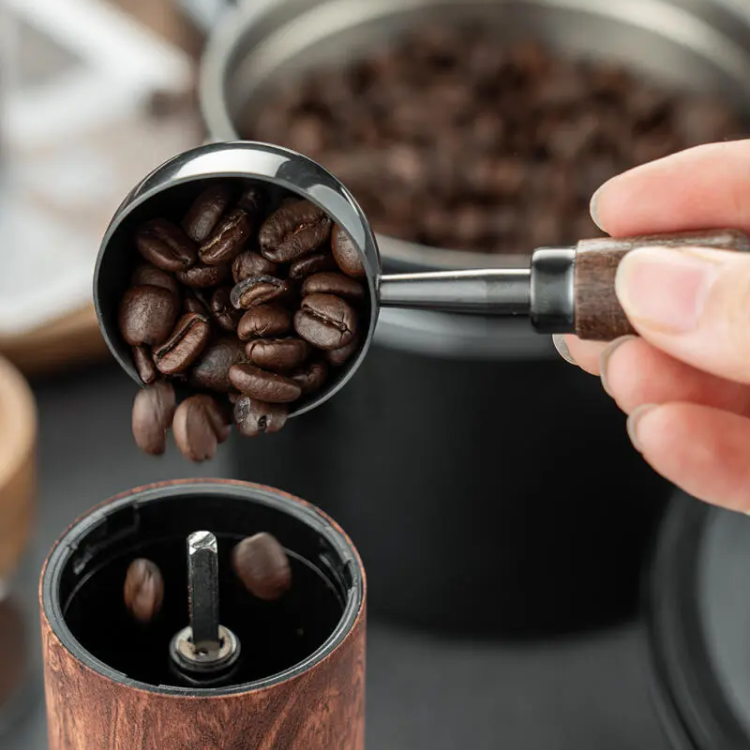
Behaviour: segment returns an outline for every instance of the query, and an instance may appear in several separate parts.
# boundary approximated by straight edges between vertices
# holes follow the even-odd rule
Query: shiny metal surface
[[[363,359],[372,340],[377,322],[376,280],[380,271],[380,262],[375,239],[367,221],[355,200],[336,178],[314,162],[292,151],[271,145],[248,142],[207,144],[179,155],[157,168],[132,190],[118,209],[103,238],[94,273],[94,301],[100,329],[109,348],[120,365],[137,384],[142,385],[132,361],[131,351],[120,335],[117,320],[118,303],[128,285],[133,266],[139,257],[132,243],[132,231],[141,220],[162,214],[168,216],[190,191],[196,191],[200,182],[211,179],[227,178],[261,182],[267,192],[288,190],[320,206],[350,235],[363,255],[368,273],[367,287],[370,298],[366,301],[361,349],[321,391],[292,405],[290,416],[307,412],[327,400],[346,384]]]
[[[533,255],[531,265],[530,306],[531,323],[537,331],[548,333],[572,333],[575,328],[575,266],[576,250],[572,248],[539,248]]]
[[[379,287],[379,302],[384,307],[392,307],[478,314],[501,315],[528,315],[530,303],[530,271],[526,269],[477,269],[479,270],[435,272],[389,275],[381,277]]]
[[[204,531],[199,531],[189,535],[187,545],[189,618],[194,651],[200,656],[203,650],[209,658],[216,658],[221,646],[219,632],[220,625],[219,604],[219,572],[217,539],[214,534]]]
[[[479,19],[497,35],[498,44],[531,35],[567,55],[620,62],[652,79],[688,90],[712,91],[735,103],[742,112],[750,112],[750,3],[745,0],[251,0],[226,13],[210,37],[201,68],[200,93],[203,113],[212,137],[224,140],[238,137],[238,122],[266,99],[270,91],[320,64],[349,62],[391,42],[403,32],[427,20],[457,22],[463,19]],[[546,357],[553,351],[543,337],[535,336],[527,322],[473,319],[413,310],[384,310],[380,318],[376,340],[387,345],[406,348],[414,343],[423,351],[481,358]],[[490,255],[427,247],[385,236],[376,237],[385,264],[406,271],[528,266],[529,256]]]

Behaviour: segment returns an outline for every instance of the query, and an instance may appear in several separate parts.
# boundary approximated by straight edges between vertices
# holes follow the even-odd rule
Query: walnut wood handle
[[[750,252],[750,238],[742,231],[725,229],[706,232],[691,232],[645,236],[621,239],[606,237],[580,241],[576,248],[575,271],[575,332],[582,339],[602,341],[611,341],[621,336],[636,333],[621,307],[615,293],[614,283],[618,265],[626,253],[641,247],[656,245],[670,247],[696,246],[741,252]]]

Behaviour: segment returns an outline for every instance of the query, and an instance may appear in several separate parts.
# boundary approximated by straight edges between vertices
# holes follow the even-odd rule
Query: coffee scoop
[[[581,241],[575,246],[532,250],[528,269],[499,268],[389,275],[383,272],[374,232],[354,197],[336,177],[306,156],[271,144],[239,141],[208,144],[180,154],[157,168],[130,192],[113,217],[101,245],[94,275],[94,299],[100,327],[106,342],[119,364],[138,384],[142,385],[131,345],[125,341],[118,324],[118,310],[136,265],[142,260],[134,246],[136,228],[157,217],[174,216],[185,210],[203,189],[220,181],[237,184],[238,191],[260,189],[274,208],[290,197],[303,198],[328,216],[348,262],[365,291],[358,309],[356,349],[317,391],[303,395],[289,405],[289,416],[305,413],[327,401],[347,383],[365,359],[375,333],[381,307],[408,308],[489,316],[527,316],[533,329],[542,334],[573,333],[587,340],[607,341],[634,332],[617,299],[613,285],[618,265],[624,254],[639,247],[656,244],[670,246],[692,245],[744,252],[750,250],[750,239],[740,231],[730,229],[619,239],[607,237]]]

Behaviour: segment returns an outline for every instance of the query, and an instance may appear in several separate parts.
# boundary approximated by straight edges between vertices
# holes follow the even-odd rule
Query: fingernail
[[[660,247],[647,247],[632,251],[623,258],[618,268],[615,285],[618,298],[628,316],[641,325],[669,334],[685,334],[696,328],[707,295],[718,274],[719,262],[711,259],[704,254],[692,254],[691,248],[675,249]]]
[[[610,396],[612,396],[608,382],[608,374],[607,369],[611,358],[614,352],[621,346],[629,341],[638,339],[636,336],[628,335],[619,338],[611,342],[602,352],[600,356],[600,376],[603,389]]]
[[[607,181],[596,190],[591,199],[589,208],[591,217],[597,227],[603,231],[607,231],[602,226],[599,216],[598,208],[601,195],[605,187],[608,185],[609,181]]]
[[[648,404],[637,407],[630,415],[627,420],[627,432],[633,445],[641,454],[643,450],[638,438],[638,430],[639,424],[644,415],[652,411],[657,408],[657,405]]]
[[[552,337],[553,344],[560,355],[566,362],[575,365],[577,364],[570,352],[566,342],[564,334],[553,334]]]

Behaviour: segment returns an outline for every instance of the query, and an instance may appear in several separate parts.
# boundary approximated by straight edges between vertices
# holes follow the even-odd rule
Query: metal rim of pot
[[[727,687],[728,675],[724,681],[710,639],[715,637],[708,626],[711,604],[705,595],[710,553],[712,529],[718,525],[735,522],[736,514],[709,506],[694,499],[683,496],[675,498],[662,525],[651,565],[647,566],[644,590],[648,656],[651,668],[651,691],[667,736],[675,750],[726,750],[749,746],[750,730],[742,723]]]

